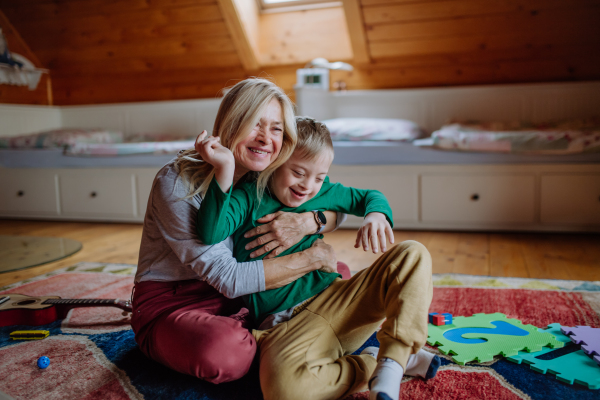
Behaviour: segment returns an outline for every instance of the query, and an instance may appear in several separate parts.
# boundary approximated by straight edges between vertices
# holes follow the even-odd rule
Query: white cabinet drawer
[[[535,219],[535,180],[533,175],[425,175],[421,177],[422,211],[422,222],[437,222],[484,223],[506,224],[511,223],[533,223]]]
[[[137,211],[138,217],[144,218],[153,182],[157,171],[150,171],[148,172],[139,173],[136,175],[137,195]]]
[[[32,215],[58,215],[55,175],[38,169],[26,170],[0,169],[0,212],[6,215],[20,215],[24,213]]]
[[[329,172],[329,176],[332,182],[338,182],[346,186],[363,189],[373,189],[382,192],[386,197],[389,202],[393,212],[394,222],[399,224],[403,221],[418,221],[418,175],[410,173],[401,173],[393,166],[371,166],[367,169],[363,167],[349,166],[337,166],[333,165]],[[348,216],[348,226],[359,226],[362,222],[362,218],[352,216]]]
[[[542,176],[541,181],[541,223],[567,224],[588,225],[600,225],[600,174],[596,175],[550,175]]]
[[[59,176],[61,205],[62,214],[66,216],[101,216],[134,217],[134,180],[133,175],[127,174],[114,175],[100,174],[87,174],[83,171],[76,174],[67,174]]]

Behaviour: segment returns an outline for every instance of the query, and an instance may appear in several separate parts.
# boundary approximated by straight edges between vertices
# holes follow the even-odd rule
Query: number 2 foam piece
[[[519,351],[533,352],[541,351],[543,346],[554,348],[564,347],[564,342],[557,340],[553,334],[544,331],[540,332],[537,327],[530,325],[525,325],[517,319],[510,319],[500,312],[492,314],[475,314],[470,317],[454,317],[452,325],[446,325],[440,326],[428,325],[428,338],[427,343],[438,348],[442,353],[451,355],[454,362],[461,365],[473,361],[481,363],[493,360],[495,355],[510,356],[517,355]]]

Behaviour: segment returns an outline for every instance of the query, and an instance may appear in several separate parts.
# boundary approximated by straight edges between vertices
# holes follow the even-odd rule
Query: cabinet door
[[[600,174],[594,175],[550,175],[542,176],[541,183],[541,223],[558,224],[600,225]]]
[[[533,223],[535,219],[535,180],[533,175],[425,175],[421,177],[422,211],[422,221],[428,222],[490,223],[500,224],[511,223]]]
[[[386,197],[393,211],[394,223],[400,225],[404,222],[418,222],[418,175],[414,173],[409,173],[403,172],[393,166],[370,166],[366,167],[348,166],[339,166],[335,165],[331,167],[329,174],[331,182],[338,182],[346,186],[364,189],[373,189],[382,192]],[[343,226],[361,226],[363,218],[348,216],[348,222]]]
[[[121,217],[134,218],[134,176],[130,174],[113,174],[106,172],[100,173],[80,170],[75,172],[61,174],[59,178],[62,214],[66,216],[115,217]]]
[[[29,170],[4,168],[0,170],[0,212],[4,215],[57,215],[58,213],[55,174],[42,171],[38,169],[34,170]]]

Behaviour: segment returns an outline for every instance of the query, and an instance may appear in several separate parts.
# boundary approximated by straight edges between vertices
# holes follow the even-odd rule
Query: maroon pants
[[[172,369],[216,384],[238,379],[245,375],[250,367],[256,352],[256,342],[249,330],[248,311],[243,305],[242,299],[228,299],[204,281],[190,280],[189,281],[167,282],[149,281],[136,283],[133,299],[132,327],[135,334],[135,339],[143,353],[148,357]]]
[[[190,280],[170,282],[146,281],[135,284],[133,299],[132,327],[135,334],[135,339],[141,350],[146,356],[172,369],[216,384],[241,378],[249,371],[257,349],[255,339],[249,330],[250,326],[249,311],[245,308],[241,298],[228,299],[204,281]],[[344,280],[350,278],[350,270],[346,264],[339,262],[337,268]]]

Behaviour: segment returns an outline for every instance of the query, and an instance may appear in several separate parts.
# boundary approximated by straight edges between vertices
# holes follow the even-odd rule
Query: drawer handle
[[[478,194],[475,194],[471,195],[470,199],[473,201],[477,201],[479,200],[479,196]]]
[[[17,193],[18,198],[19,197],[23,197],[25,194],[25,192],[21,190],[20,189]]]
[[[94,191],[90,193],[90,197],[94,198],[97,197],[97,192]]]

